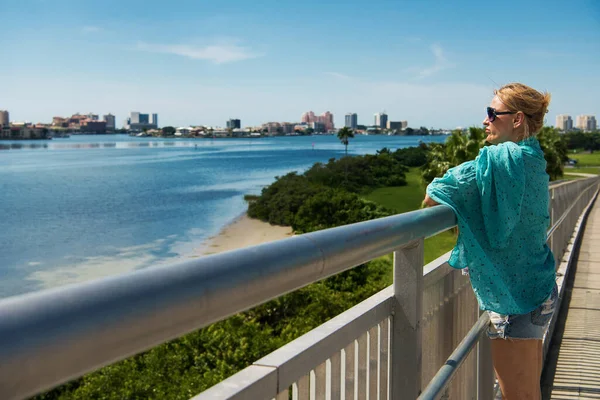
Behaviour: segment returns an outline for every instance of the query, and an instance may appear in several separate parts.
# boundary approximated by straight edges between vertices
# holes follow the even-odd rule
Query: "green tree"
[[[347,156],[347,150],[349,142],[349,139],[354,138],[354,133],[351,129],[347,127],[343,127],[338,131],[337,136],[338,138],[345,147],[345,152]]]
[[[389,216],[392,212],[372,202],[367,201],[361,198],[356,194],[351,193],[338,189],[327,189],[321,191],[304,202],[298,211],[293,223],[292,227],[296,232],[301,233],[310,232],[353,223]]]
[[[484,146],[485,142],[485,132],[483,128],[471,127],[465,132],[458,130],[454,130],[451,135],[447,138],[445,144],[432,143],[428,145],[427,160],[426,164],[422,167],[422,178],[425,184],[429,183],[436,177],[440,177],[449,169],[465,162],[476,158],[480,148]]]
[[[484,146],[485,142],[485,130],[482,128],[470,127],[465,134],[462,130],[454,130],[446,141],[446,151],[449,161],[452,166],[456,166],[462,164],[463,162],[475,159],[479,152],[480,148]]]
[[[391,154],[382,153],[377,155],[369,155],[350,157],[343,157],[340,159],[330,159],[328,163],[316,163],[308,170],[304,174],[311,183],[321,186],[333,188],[340,188],[355,193],[359,193],[371,190],[378,187],[395,186],[402,186],[406,184],[405,175],[408,169],[403,165]]]
[[[299,209],[306,200],[320,191],[319,186],[312,183],[303,175],[298,175],[297,172],[291,172],[281,177],[277,177],[274,183],[263,189],[261,195],[255,200],[248,198],[249,202],[248,213],[250,217],[259,219],[275,225],[292,226],[295,215]]]
[[[167,126],[162,128],[162,134],[165,136],[171,136],[175,134],[176,130],[174,127],[170,126]]]
[[[446,152],[446,145],[439,143],[432,143],[428,145],[427,160],[426,164],[422,168],[421,173],[422,179],[425,184],[429,184],[434,178],[443,176],[447,170],[451,168],[452,165],[448,159]]]
[[[566,143],[564,139],[557,129],[552,127],[543,127],[537,135],[538,140],[544,153],[544,157],[547,163],[546,171],[550,177],[551,180],[555,180],[563,176],[563,166],[569,160],[568,155],[568,151]]]
[[[428,149],[427,145],[422,142],[420,142],[419,146],[415,147],[411,147],[398,149],[393,154],[395,159],[402,164],[408,167],[420,167],[426,164],[427,160]]]

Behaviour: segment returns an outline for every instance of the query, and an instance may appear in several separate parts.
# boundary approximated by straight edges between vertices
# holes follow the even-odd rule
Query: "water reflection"
[[[26,149],[38,149],[42,148],[46,149],[48,148],[48,144],[44,143],[45,144],[24,143],[26,144],[20,143],[7,143],[9,144],[0,143],[0,150]]]
[[[20,150],[43,149],[57,150],[78,149],[116,148],[128,148],[153,147],[198,147],[199,143],[187,142],[181,142],[167,141],[163,142],[157,141],[150,142],[146,141],[142,142],[121,142],[79,143],[65,143],[64,141],[60,143],[46,143],[16,142],[0,143],[0,150]],[[208,143],[203,143],[201,145],[205,145]]]

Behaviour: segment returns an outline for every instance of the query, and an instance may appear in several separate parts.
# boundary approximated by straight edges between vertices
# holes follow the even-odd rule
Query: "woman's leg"
[[[517,340],[505,339],[492,339],[492,354],[494,367],[504,399],[509,400],[522,400],[526,399],[541,400],[541,388],[540,383],[542,368],[542,341],[534,339]]]

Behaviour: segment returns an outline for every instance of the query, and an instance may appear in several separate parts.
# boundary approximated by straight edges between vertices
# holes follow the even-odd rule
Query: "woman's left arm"
[[[434,206],[440,205],[441,204],[437,202],[431,198],[430,198],[428,194],[426,194],[425,198],[423,201],[423,206],[433,207]]]

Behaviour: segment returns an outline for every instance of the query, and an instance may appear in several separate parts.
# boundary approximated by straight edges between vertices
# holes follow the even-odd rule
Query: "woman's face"
[[[502,115],[497,115],[493,121],[489,120],[487,115],[482,124],[485,126],[485,131],[487,135],[486,141],[492,144],[497,144],[509,141],[515,141],[516,133],[515,119],[517,118],[518,114],[506,114]],[[498,112],[513,111],[515,110],[509,110],[507,106],[503,104],[497,96],[494,97],[489,106],[493,108]]]

